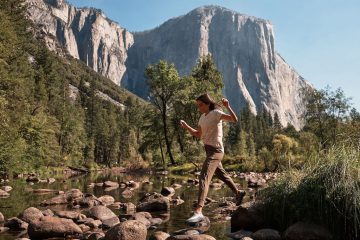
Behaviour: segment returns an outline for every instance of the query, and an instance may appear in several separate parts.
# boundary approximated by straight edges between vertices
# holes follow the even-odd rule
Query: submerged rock
[[[129,198],[133,197],[134,193],[131,189],[127,188],[122,192],[122,196],[125,198]]]
[[[201,235],[179,235],[171,236],[171,237],[167,239],[169,240],[216,240],[215,238],[209,235],[203,234],[199,234]]]
[[[118,188],[119,187],[119,183],[111,181],[106,181],[103,183],[103,187],[114,187]]]
[[[45,200],[39,205],[44,206],[58,205],[67,204],[68,202],[67,198],[65,194],[61,194],[61,195],[56,196],[47,200]]]

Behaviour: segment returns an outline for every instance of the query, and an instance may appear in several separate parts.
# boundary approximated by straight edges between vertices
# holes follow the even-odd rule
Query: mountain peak
[[[247,15],[233,10],[227,8],[222,6],[216,5],[205,5],[194,9],[195,10],[190,11],[189,14],[195,13],[201,15],[208,15],[210,12],[212,16],[213,16],[217,14],[229,14],[235,16],[239,16],[251,19],[252,20],[268,22],[270,22],[270,21],[256,17]]]
[[[221,6],[213,5],[207,5],[197,8],[184,15],[170,19],[154,29],[135,33],[131,33],[87,9],[82,9],[71,7],[50,8],[46,7],[30,8],[30,16],[43,32],[47,32],[50,36],[46,39],[50,49],[55,38],[65,48],[69,54],[84,61],[90,67],[141,97],[148,98],[148,88],[144,74],[147,65],[155,63],[162,58],[174,64],[182,76],[190,73],[200,56],[211,54],[218,68],[223,76],[224,87],[223,92],[232,104],[236,112],[247,106],[255,114],[265,109],[273,115],[277,113],[281,122],[285,126],[288,122],[298,129],[303,125],[301,116],[305,109],[301,89],[310,85],[275,51],[275,39],[272,25],[269,21],[239,13]],[[26,0],[59,4],[66,0]],[[54,18],[60,18],[65,21],[54,21]]]

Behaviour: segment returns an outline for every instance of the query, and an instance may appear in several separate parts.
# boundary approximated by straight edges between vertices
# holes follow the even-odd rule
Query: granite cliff
[[[181,75],[188,74],[200,56],[211,53],[218,68],[223,73],[224,89],[224,94],[230,101],[236,112],[248,104],[253,113],[257,113],[264,108],[273,114],[277,113],[283,126],[290,123],[299,129],[303,124],[301,117],[305,109],[302,90],[312,86],[293,69],[289,66],[276,50],[273,26],[269,21],[245,15],[217,6],[206,6],[198,8],[185,15],[171,19],[154,29],[142,32],[131,33],[116,23],[110,20],[99,10],[88,8],[78,9],[61,0],[27,0],[29,4],[29,17],[38,27],[49,47],[55,51],[59,48],[65,49],[66,53],[85,62],[88,66],[139,96],[146,98],[149,93],[145,82],[144,71],[147,65],[155,63],[160,59],[164,59],[175,64]]]

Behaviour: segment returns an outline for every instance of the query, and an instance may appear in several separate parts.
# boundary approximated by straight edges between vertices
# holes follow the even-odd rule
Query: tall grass
[[[343,145],[339,146],[335,146],[325,152],[320,152],[311,157],[301,170],[289,170],[283,174],[280,178],[270,184],[270,186],[259,193],[259,198],[263,200],[265,220],[273,225],[277,228],[282,230],[294,223],[298,221],[303,221],[323,225],[332,233],[335,239],[345,239],[354,240],[360,238],[360,150],[358,146],[350,145]]]

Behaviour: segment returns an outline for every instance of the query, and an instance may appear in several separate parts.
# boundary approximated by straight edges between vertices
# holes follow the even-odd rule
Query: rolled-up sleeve
[[[220,121],[221,116],[226,113],[224,113],[224,112],[218,109],[216,109],[215,111],[214,109],[216,119],[218,120],[216,121]]]

